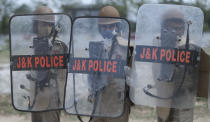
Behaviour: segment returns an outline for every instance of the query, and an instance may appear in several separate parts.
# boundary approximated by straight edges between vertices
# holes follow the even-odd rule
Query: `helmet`
[[[38,15],[34,17],[33,20],[38,21],[46,22],[53,23],[55,22],[55,18],[54,15]],[[46,6],[41,6],[37,8],[34,12],[34,14],[42,14],[53,13],[52,9]]]
[[[120,15],[117,9],[111,6],[106,6],[104,7],[103,7],[99,13],[99,16],[106,17],[120,17]]]
[[[180,19],[184,19],[184,17],[183,13],[182,13],[177,9],[170,9],[172,10],[168,10],[163,16],[164,19],[169,19],[173,18]]]
[[[104,7],[100,10],[100,11],[98,16],[103,17],[120,17],[120,15],[117,9],[111,6],[106,6]],[[105,18],[100,18],[98,23],[101,24],[112,24],[120,22],[120,19]]]
[[[177,9],[172,9],[168,10],[165,14],[163,14],[162,19],[162,21],[163,19],[162,24],[165,24],[169,22],[184,23],[184,17],[183,13],[182,13]]]

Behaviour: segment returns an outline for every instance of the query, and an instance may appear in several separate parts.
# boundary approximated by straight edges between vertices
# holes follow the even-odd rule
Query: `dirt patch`
[[[31,122],[31,119],[30,114],[26,114],[28,115],[0,115],[0,122]],[[70,117],[66,116],[64,117],[63,115],[61,118],[61,122],[78,122],[80,121],[75,118],[77,117],[69,116]],[[154,119],[139,119],[131,118],[130,117],[129,122],[156,122],[156,120]],[[210,122],[210,117],[208,116],[204,116],[206,117],[199,118],[194,120],[194,122]],[[83,120],[87,121],[88,119],[86,118]]]
[[[0,122],[30,122],[30,117],[29,116],[21,115],[0,115]]]

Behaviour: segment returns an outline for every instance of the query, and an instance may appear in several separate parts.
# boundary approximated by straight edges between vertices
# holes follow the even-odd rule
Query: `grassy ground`
[[[197,98],[197,101],[195,106],[194,115],[194,119],[196,120],[202,118],[208,117],[208,121],[206,122],[210,122],[210,110],[208,108],[208,104],[206,99],[202,98]]]
[[[8,93],[8,95],[0,95],[0,122],[12,122],[13,120],[17,122],[30,122],[30,113],[22,112],[21,112],[14,110],[11,104],[11,97]],[[130,122],[155,122],[156,120],[156,111],[154,108],[144,107],[140,107],[136,108],[132,107],[132,110],[130,116]],[[203,99],[198,99],[196,103],[194,114],[194,122],[210,122],[210,112],[207,107],[207,100]],[[72,116],[65,114],[67,113],[62,112],[61,117],[61,122],[79,122],[76,117],[77,116]],[[85,121],[89,120],[87,119],[89,118],[84,118]]]
[[[11,119],[15,117],[15,116],[20,119],[22,120],[26,120],[26,122],[29,122],[30,120],[30,115],[29,113],[16,111],[12,106],[11,101],[11,97],[8,93],[7,95],[0,95],[0,118],[4,117],[11,117]],[[155,114],[155,110],[151,108],[147,107],[143,107],[139,108],[132,108],[132,114],[129,116],[134,120],[141,120],[139,119],[146,120],[154,120],[156,116]],[[61,115],[61,122],[78,122],[78,118],[77,120],[76,116],[68,115],[66,113],[62,112]],[[84,120],[88,120],[88,118],[86,117],[84,117]],[[0,122],[3,122],[1,119],[0,120]]]
[[[2,64],[7,63],[8,65],[9,61],[9,50],[0,50],[0,64]]]

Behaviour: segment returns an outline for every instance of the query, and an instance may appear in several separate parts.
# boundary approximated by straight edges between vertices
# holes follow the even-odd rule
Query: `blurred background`
[[[73,18],[77,16],[89,15],[96,16],[101,8],[106,5],[111,5],[115,7],[120,11],[121,17],[125,17],[129,20],[131,27],[131,40],[134,40],[135,36],[135,32],[136,20],[138,8],[142,5],[146,3],[153,3],[172,4],[187,5],[199,7],[203,10],[205,19],[204,20],[204,28],[203,39],[206,41],[210,40],[210,0],[61,0],[1,0],[0,3],[0,122],[14,122],[12,121],[21,122],[30,122],[30,113],[21,112],[14,110],[11,104],[10,76],[9,67],[9,20],[12,15],[17,14],[26,14],[33,13],[37,6],[46,5],[53,9],[55,13],[66,13],[72,16]],[[130,122],[152,122],[156,121],[156,111],[154,108],[144,107],[140,107],[136,108],[132,107],[132,110],[130,116]],[[195,106],[194,117],[194,122],[210,122],[210,112],[207,108],[207,99],[198,98]],[[62,113],[61,122],[79,122],[75,116],[66,115],[63,111]]]

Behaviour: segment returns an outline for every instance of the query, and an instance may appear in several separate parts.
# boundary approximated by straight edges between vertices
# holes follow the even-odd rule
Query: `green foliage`
[[[79,2],[78,1],[71,4],[64,4],[60,7],[61,11],[65,13],[69,13],[72,9],[80,8],[87,9],[93,9],[100,10],[103,6],[107,5],[111,5],[118,9],[118,10],[120,13],[121,17],[123,17],[127,18],[128,17],[127,13],[128,14],[129,7],[131,7],[136,10],[135,12],[137,12],[138,7],[139,8],[142,5],[148,2],[149,1],[143,0],[113,0],[107,1],[106,5],[102,0],[99,0],[95,3],[97,3],[90,6],[81,6],[81,3]],[[32,13],[32,10],[28,5],[24,4],[20,6],[15,8],[16,5],[15,4],[13,0],[1,0],[0,3],[0,34],[8,34],[9,30],[9,17],[13,14],[19,14]],[[204,1],[200,2],[202,0],[197,0],[193,3],[188,4],[184,2],[182,1],[184,0],[159,0],[159,3],[164,4],[171,4],[186,5],[195,6],[201,8],[204,13],[204,31],[210,31],[210,9],[208,8],[206,2],[208,1]],[[47,2],[32,0],[32,3],[36,5],[34,6],[46,5],[49,3]],[[132,32],[136,31],[135,30],[135,22],[131,22],[133,23],[130,23]],[[55,0],[51,0],[55,3],[56,3]],[[136,15],[138,13],[133,13]]]
[[[10,0],[1,0],[0,3],[0,16],[6,16],[7,14],[7,16],[12,12],[13,6],[12,1]]]
[[[31,8],[27,5],[26,4],[22,4],[22,5],[14,10],[14,14],[25,14],[32,13],[32,12]]]
[[[42,1],[34,1],[34,3],[36,7],[36,8],[40,6],[47,6],[47,4]]]
[[[0,33],[3,34],[8,34],[9,32],[9,16],[8,15],[4,15],[2,18],[2,19],[0,23]]]
[[[72,9],[77,8],[74,6],[79,6],[79,4],[75,3],[70,5],[66,4],[61,6],[61,11],[64,13],[69,13]]]
[[[13,7],[12,6],[12,1],[10,0],[1,0],[0,3],[0,19],[1,17],[0,22],[0,34],[8,34],[9,32],[9,17],[12,12]]]
[[[113,1],[110,3],[106,5],[111,5],[116,8],[119,12],[122,18],[123,17],[127,17],[127,14],[128,8],[126,0],[120,0],[116,1],[115,2]]]
[[[173,1],[175,0],[160,0],[160,2],[158,3],[165,4],[174,4],[181,5],[186,4],[182,1],[184,0]]]
[[[136,23],[135,22],[131,22],[130,20],[129,24],[130,22],[130,26],[131,32],[135,32],[136,30]]]

